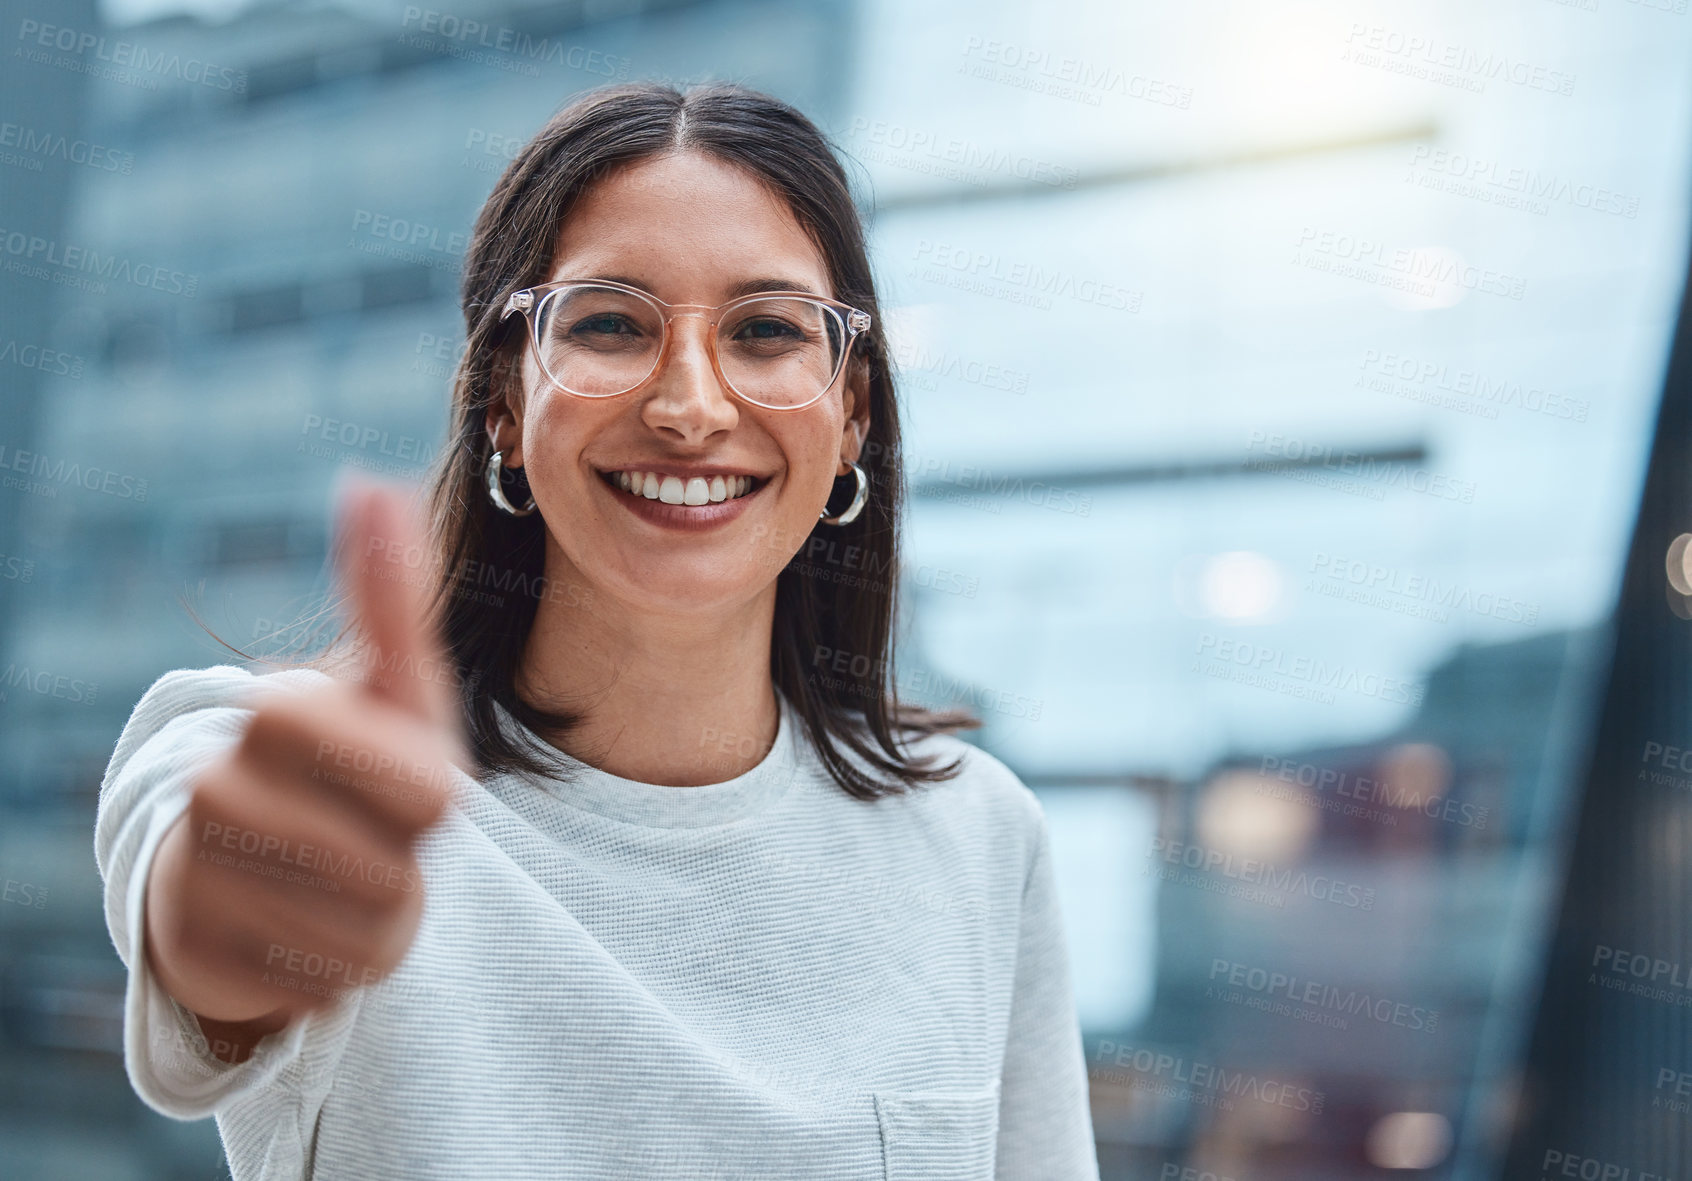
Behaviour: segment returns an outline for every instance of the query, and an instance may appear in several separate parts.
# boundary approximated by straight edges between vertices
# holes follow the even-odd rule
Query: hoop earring
[[[515,517],[527,516],[536,510],[536,504],[531,494],[525,507],[521,509],[514,507],[507,498],[501,485],[502,461],[502,452],[496,450],[490,457],[486,471],[486,478],[490,498],[497,508],[505,513]]]
[[[826,504],[818,518],[823,524],[836,525],[848,524],[856,519],[867,502],[869,487],[868,474],[854,461],[850,465],[856,480],[856,489],[850,506],[841,515],[834,517],[828,516]]]

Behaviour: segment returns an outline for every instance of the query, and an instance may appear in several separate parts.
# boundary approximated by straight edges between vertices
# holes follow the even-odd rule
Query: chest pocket
[[[977,1092],[945,1092],[911,1091],[875,1092],[874,1100],[882,1139],[885,1181],[993,1181],[998,1124],[999,1094],[996,1083],[991,1089]]]

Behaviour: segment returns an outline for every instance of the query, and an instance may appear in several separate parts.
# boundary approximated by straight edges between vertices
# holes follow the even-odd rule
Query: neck
[[[751,770],[767,755],[777,736],[779,712],[769,665],[776,590],[773,580],[755,600],[685,614],[643,609],[597,590],[582,606],[579,595],[542,595],[515,680],[519,697],[538,706],[583,712],[584,720],[568,733],[541,733],[551,745],[602,771],[639,782],[684,787],[722,782]],[[551,572],[570,563],[549,545],[547,586],[589,585],[574,571],[556,580]]]

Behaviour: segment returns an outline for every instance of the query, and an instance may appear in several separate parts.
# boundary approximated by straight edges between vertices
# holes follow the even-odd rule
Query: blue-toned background
[[[0,4],[0,635],[0,1036],[0,1172],[28,1178],[215,1178],[223,1168],[214,1125],[158,1118],[130,1092],[119,1052],[122,969],[106,934],[91,844],[96,793],[113,741],[142,689],[165,669],[227,661],[183,606],[239,645],[253,642],[324,593],[330,483],[345,465],[414,482],[440,445],[460,327],[455,286],[472,219],[508,158],[572,93],[619,78],[738,79],[795,102],[835,138],[859,187],[900,377],[912,486],[901,684],[914,699],[973,706],[986,723],[974,736],[1039,791],[1053,827],[1104,1178],[1164,1177],[1184,1166],[1229,1177],[1493,1176],[1521,1099],[1517,1088],[1597,684],[1685,270],[1692,22],[1684,0],[1017,0],[610,0],[396,3],[385,0],[6,0]]]

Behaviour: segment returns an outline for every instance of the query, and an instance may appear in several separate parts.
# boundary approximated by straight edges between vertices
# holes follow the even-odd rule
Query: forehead
[[[564,220],[555,245],[551,280],[620,274],[634,278],[660,298],[672,302],[721,302],[731,285],[749,279],[784,275],[826,295],[833,295],[825,258],[780,194],[746,169],[695,151],[634,162],[616,169],[586,188]]]

